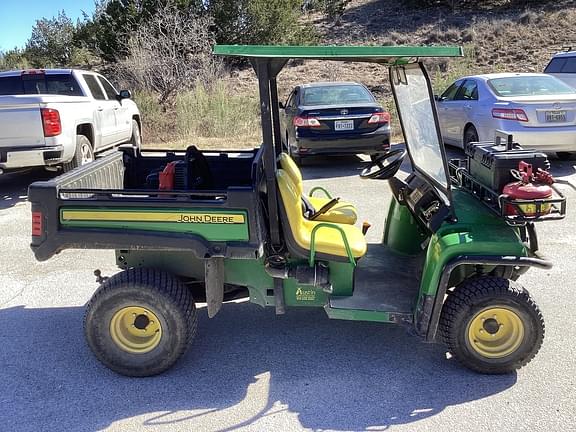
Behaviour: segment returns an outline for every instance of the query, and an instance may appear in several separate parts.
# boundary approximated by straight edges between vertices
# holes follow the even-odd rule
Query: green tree
[[[314,41],[314,32],[311,26],[300,22],[301,12],[301,0],[213,0],[208,2],[208,11],[214,18],[217,43],[234,44],[299,44]]]
[[[74,54],[74,48],[73,40],[75,31],[75,27],[71,19],[67,17],[64,11],[60,11],[57,17],[50,19],[44,18],[37,20],[35,25],[32,30],[32,34],[26,45],[26,56],[34,67],[43,67],[66,66],[71,64]]]
[[[4,52],[0,52],[0,70],[26,69],[30,67],[30,63],[26,57],[25,51],[17,48]]]

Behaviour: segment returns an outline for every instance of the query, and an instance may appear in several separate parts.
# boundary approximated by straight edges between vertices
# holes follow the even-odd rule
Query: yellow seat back
[[[301,172],[297,165],[294,161],[288,154],[283,152],[278,157],[280,164],[281,168],[287,173],[297,189],[302,196],[303,193],[303,180]]]

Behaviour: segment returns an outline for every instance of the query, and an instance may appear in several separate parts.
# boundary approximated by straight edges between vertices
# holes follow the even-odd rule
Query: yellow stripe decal
[[[211,213],[175,212],[133,212],[111,211],[94,211],[62,210],[62,221],[96,221],[100,222],[104,221],[133,222],[167,222],[209,224],[241,224],[245,223],[245,217],[243,214]]]

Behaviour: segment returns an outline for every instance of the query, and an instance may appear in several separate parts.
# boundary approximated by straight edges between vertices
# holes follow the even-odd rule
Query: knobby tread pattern
[[[128,288],[132,289],[154,291],[170,299],[176,308],[182,312],[187,325],[183,326],[185,343],[181,344],[177,352],[172,353],[170,365],[166,368],[149,373],[129,373],[133,376],[145,376],[154,375],[162,372],[177,361],[187,350],[195,337],[197,329],[197,314],[194,300],[190,291],[177,277],[167,272],[149,268],[132,268],[113,275],[100,286],[87,304],[84,316],[84,331],[87,335],[88,317],[95,306],[112,291]],[[97,354],[98,360],[107,366]]]
[[[467,280],[450,293],[443,306],[439,326],[440,340],[459,361],[474,370],[484,373],[504,373],[521,368],[530,362],[538,352],[542,344],[545,331],[543,316],[536,303],[527,290],[518,282],[497,277],[484,276]],[[525,310],[535,321],[538,332],[535,343],[529,353],[516,361],[509,367],[498,367],[494,366],[486,368],[471,364],[463,354],[461,344],[457,337],[465,322],[465,317],[474,306],[493,298],[496,305],[499,299],[507,299],[524,306]]]

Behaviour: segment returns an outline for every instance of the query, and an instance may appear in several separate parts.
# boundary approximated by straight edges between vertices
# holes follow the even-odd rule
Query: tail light
[[[372,115],[368,121],[368,124],[380,124],[389,123],[390,121],[390,114],[387,112],[377,112]]]
[[[40,211],[33,211],[32,214],[32,236],[36,236],[38,237],[42,236],[43,231],[42,214]]]
[[[508,120],[514,120],[523,122],[527,122],[528,118],[524,110],[520,109],[493,108],[492,111],[492,117],[496,118]]]
[[[304,128],[309,127],[319,127],[322,125],[321,124],[317,118],[311,117],[306,117],[296,116],[293,120],[293,125],[296,127]]]
[[[51,137],[59,135],[62,131],[61,123],[59,113],[57,110],[49,108],[41,108],[41,113],[43,125],[44,133],[44,137]]]

